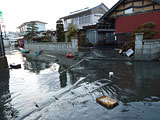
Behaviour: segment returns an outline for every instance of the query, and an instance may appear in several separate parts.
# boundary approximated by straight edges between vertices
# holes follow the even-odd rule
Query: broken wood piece
[[[118,102],[115,100],[107,96],[100,96],[102,97],[96,98],[97,103],[98,103],[107,108],[110,109],[118,105]]]

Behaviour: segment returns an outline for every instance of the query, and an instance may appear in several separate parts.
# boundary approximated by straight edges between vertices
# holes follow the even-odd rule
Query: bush
[[[42,36],[40,37],[35,37],[31,40],[38,42],[51,42],[51,38],[47,36]]]
[[[144,39],[151,39],[159,33],[155,30],[154,29],[156,26],[156,24],[152,22],[148,22],[146,23],[145,23],[139,26],[134,30],[133,34],[138,33],[144,33]]]
[[[77,37],[78,29],[74,24],[70,23],[68,27],[68,29],[66,33],[67,41],[70,42],[71,42],[71,37]]]
[[[88,40],[86,36],[86,34],[81,34],[80,37],[79,42],[79,46],[85,46],[83,47],[89,46],[90,47],[94,45],[92,44],[88,41]]]
[[[144,33],[144,39],[154,39],[152,38],[158,34],[159,33],[155,30],[154,29],[156,26],[156,24],[152,22],[148,22],[146,23],[145,23],[139,26],[133,31],[131,41],[127,46],[126,48],[125,46],[125,50],[129,50],[127,49],[132,48],[134,51],[135,47],[135,33]]]

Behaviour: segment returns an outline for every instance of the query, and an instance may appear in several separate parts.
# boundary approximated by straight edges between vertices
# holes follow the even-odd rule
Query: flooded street
[[[110,61],[103,59],[90,59],[90,57],[82,57],[70,59],[61,56],[57,56],[58,61],[55,61],[55,56],[51,55],[47,55],[42,59],[37,61],[27,57],[24,57],[20,52],[15,50],[16,51],[8,51],[7,54],[8,64],[17,63],[22,65],[22,69],[12,69],[0,71],[0,120],[63,120],[160,120],[160,62],[140,62],[118,61]],[[119,105],[112,109],[107,109],[96,102],[96,98],[104,95],[108,96],[118,101]],[[114,73],[113,77],[109,79],[109,71]],[[101,52],[93,51],[90,52],[97,52],[96,55],[100,55]]]

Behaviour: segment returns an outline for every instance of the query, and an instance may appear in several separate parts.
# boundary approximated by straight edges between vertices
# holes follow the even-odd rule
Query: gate
[[[127,33],[116,33],[117,41],[116,39],[116,44],[118,48],[121,48],[125,42],[127,45],[131,40],[131,33],[129,32]]]

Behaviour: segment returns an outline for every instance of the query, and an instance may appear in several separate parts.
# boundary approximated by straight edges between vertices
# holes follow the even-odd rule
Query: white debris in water
[[[114,73],[113,72],[109,72],[109,78],[113,77]]]

